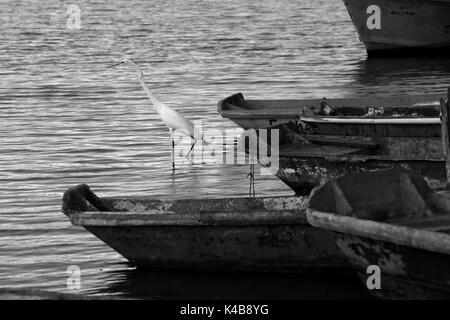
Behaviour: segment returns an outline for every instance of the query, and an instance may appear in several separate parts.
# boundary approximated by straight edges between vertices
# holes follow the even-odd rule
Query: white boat
[[[369,56],[390,56],[395,55],[402,56],[422,54],[435,54],[446,56],[450,54],[450,6],[450,0],[343,0],[361,41],[364,43]]]

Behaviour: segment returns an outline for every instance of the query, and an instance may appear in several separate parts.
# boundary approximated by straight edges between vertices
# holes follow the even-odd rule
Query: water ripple
[[[342,1],[261,0],[257,1],[132,0],[100,1],[76,0],[81,9],[82,30],[66,29],[68,1],[5,0],[0,2],[0,20],[3,24],[0,39],[0,233],[0,286],[35,287],[66,291],[67,267],[73,264],[80,265],[83,274],[82,292],[93,294],[122,294],[124,281],[134,281],[133,268],[121,257],[84,229],[71,226],[60,210],[62,193],[71,186],[85,181],[100,195],[145,196],[171,198],[244,196],[248,193],[247,167],[234,165],[205,165],[180,162],[177,175],[171,176],[169,132],[151,107],[137,81],[134,71],[123,67],[110,70],[105,67],[127,55],[134,57],[141,65],[149,85],[160,99],[194,120],[202,120],[204,128],[239,131],[231,122],[220,118],[216,111],[218,100],[237,91],[249,97],[261,99],[358,96],[372,94],[390,95],[439,92],[450,82],[450,62],[442,59],[416,59],[367,61]],[[257,177],[256,188],[259,195],[291,194],[290,190],[274,177]]]

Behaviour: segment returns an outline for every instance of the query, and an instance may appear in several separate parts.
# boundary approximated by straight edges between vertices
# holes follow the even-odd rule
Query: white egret
[[[173,173],[175,170],[174,147],[175,147],[174,134],[175,130],[181,130],[192,138],[193,138],[193,142],[189,151],[186,155],[188,158],[197,141],[198,138],[204,143],[202,136],[189,120],[181,114],[165,104],[159,101],[148,88],[144,80],[143,73],[142,71],[136,63],[130,59],[125,59],[111,66],[112,67],[123,64],[127,64],[131,66],[136,70],[138,77],[140,83],[158,114],[160,118],[168,127],[170,132],[172,143],[172,149],[171,156]]]

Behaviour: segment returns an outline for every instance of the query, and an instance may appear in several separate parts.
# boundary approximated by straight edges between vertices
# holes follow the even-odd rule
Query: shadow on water
[[[437,57],[431,58],[408,58],[400,59],[390,58],[368,59],[362,60],[355,63],[355,69],[354,86],[350,86],[351,90],[357,90],[357,92],[353,92],[352,95],[371,94],[395,96],[393,95],[413,94],[417,95],[435,93],[441,93],[445,94],[447,86],[450,86],[450,58]]]
[[[319,275],[279,274],[236,272],[200,271],[152,270],[133,269],[124,271],[113,271],[121,274],[112,276],[118,280],[113,282],[107,287],[96,292],[102,294],[119,293],[124,297],[143,299],[274,299],[286,299],[290,300],[299,299],[372,299],[371,295],[367,291],[358,277],[352,272],[337,275]]]

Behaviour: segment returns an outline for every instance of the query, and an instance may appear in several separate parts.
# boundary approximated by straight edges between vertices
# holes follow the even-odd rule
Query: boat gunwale
[[[363,162],[374,161],[402,162],[445,162],[445,156],[439,157],[440,158],[425,157],[421,158],[416,156],[398,156],[392,155],[364,154],[358,154],[336,155],[323,155],[323,156],[315,154],[303,154],[299,155],[294,153],[290,154],[281,150],[282,145],[281,144],[280,149],[278,156],[286,158],[309,159],[322,159],[331,162],[361,163]]]
[[[94,211],[80,212],[73,212],[68,216],[73,225],[88,227],[140,227],[151,226],[155,227],[162,226],[207,226],[239,226],[237,227],[268,225],[290,225],[294,224],[307,225],[305,213],[307,208],[294,210],[282,210],[247,212],[207,213],[188,214],[172,213],[162,213],[157,210],[147,210],[143,212],[115,212],[98,212]]]
[[[306,122],[324,123],[343,124],[387,124],[385,125],[397,124],[401,125],[414,124],[428,125],[429,124],[440,124],[441,122],[439,117],[404,117],[382,118],[373,118],[351,117],[343,117],[339,116],[333,117],[306,117],[300,116],[299,119]]]
[[[287,119],[300,120],[306,122],[330,124],[381,124],[390,125],[394,124],[398,125],[419,124],[425,125],[434,124],[440,124],[440,117],[390,117],[392,118],[384,117],[375,118],[351,116],[343,117],[345,116],[319,116],[315,117],[309,116],[302,116],[300,112],[278,110],[271,112],[254,112],[246,110],[244,111],[234,111],[224,111],[220,113],[222,117],[230,119],[250,119],[254,118],[261,119]]]
[[[246,100],[240,92],[223,99],[218,102],[218,111],[223,118],[234,119],[247,119],[251,118],[266,119],[298,119],[306,122],[329,123],[337,122],[335,123],[356,123],[402,124],[433,124],[440,123],[440,118],[435,116],[425,117],[424,116],[418,117],[408,116],[367,118],[355,116],[303,116],[301,108],[313,104],[319,104],[323,99],[285,99],[263,100]],[[367,97],[326,99],[331,104],[343,104],[348,103],[355,104],[348,106],[341,105],[337,107],[370,108],[368,107],[358,106],[358,103],[367,104],[369,100],[374,101],[378,104],[391,103],[392,105],[382,106],[386,109],[402,108],[406,109],[423,108],[433,108],[438,112],[440,98],[438,94],[427,94],[425,95],[410,95],[387,97]],[[265,108],[261,105],[268,102],[275,104],[297,103],[300,106],[279,108]],[[232,100],[237,98],[255,105],[259,104],[259,108],[252,109],[233,104]],[[404,101],[402,103],[387,102],[390,101]],[[414,101],[418,102],[410,104]]]
[[[307,206],[307,198],[293,195],[262,197],[246,197],[194,199],[157,199],[149,197],[97,197],[86,184],[81,184],[66,190],[63,196],[62,212],[68,216],[72,224],[86,226],[137,226],[218,225],[248,225],[306,223],[305,210]]]
[[[366,238],[380,241],[393,243],[399,245],[450,255],[450,234],[399,225],[347,216],[342,216],[337,214],[307,209],[306,214],[307,220],[309,224],[315,227],[343,234]]]

